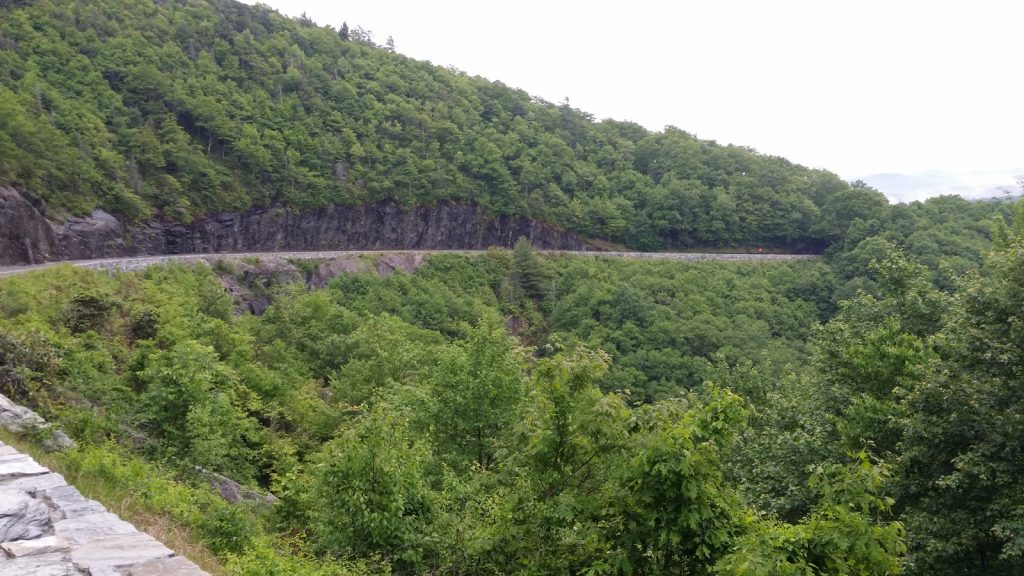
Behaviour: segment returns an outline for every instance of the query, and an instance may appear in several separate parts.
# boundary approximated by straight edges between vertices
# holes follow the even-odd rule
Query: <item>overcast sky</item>
[[[828,169],[849,180],[886,172],[913,176],[927,171],[927,179],[1012,185],[1016,174],[1024,173],[1024,3],[1012,0],[930,1],[897,0],[848,2],[735,0],[594,2],[522,0],[516,2],[373,0],[351,1],[271,0],[264,2],[291,16],[305,13],[319,24],[363,26],[382,44],[391,35],[399,53],[503,82],[555,103],[569,97],[571,105],[596,116],[635,121],[655,131],[671,124],[705,139],[744,145],[806,165]]]

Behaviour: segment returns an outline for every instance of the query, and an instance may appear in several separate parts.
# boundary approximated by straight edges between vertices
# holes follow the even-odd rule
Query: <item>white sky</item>
[[[829,169],[848,179],[888,172],[910,174],[934,169],[968,179],[972,173],[1003,174],[1010,185],[1014,174],[1024,172],[1024,1],[997,0],[861,0],[856,2],[776,0],[635,0],[625,3],[523,0],[505,3],[453,0],[326,1],[308,0],[264,0],[287,15],[306,14],[319,24],[361,26],[372,31],[379,44],[392,35],[399,53],[503,82],[555,103],[569,97],[571,105],[597,116],[635,121],[655,131],[671,124],[703,138],[743,145],[805,165]]]

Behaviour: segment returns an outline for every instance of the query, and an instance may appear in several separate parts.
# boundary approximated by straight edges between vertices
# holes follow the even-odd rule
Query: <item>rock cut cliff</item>
[[[521,217],[487,215],[479,207],[469,204],[447,203],[406,208],[390,201],[363,206],[331,206],[305,211],[294,211],[281,208],[260,208],[241,212],[210,215],[186,224],[157,220],[141,223],[126,223],[99,209],[86,218],[75,217],[59,223],[47,219],[43,207],[29,196],[9,187],[0,188],[0,265],[31,264],[53,261],[147,255],[221,252],[413,249],[483,249],[493,246],[510,247],[520,235],[527,237],[538,249],[585,250],[594,248],[581,238],[545,223]]]

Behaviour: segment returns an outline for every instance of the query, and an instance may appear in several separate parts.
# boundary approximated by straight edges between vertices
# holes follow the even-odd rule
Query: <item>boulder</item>
[[[50,451],[63,451],[73,449],[77,444],[61,430],[52,427],[40,416],[31,410],[15,403],[0,393],[0,426],[16,434],[39,434],[41,438],[41,443],[44,448]]]
[[[0,425],[7,430],[16,434],[25,434],[35,432],[45,427],[47,423],[43,418],[29,409],[15,403],[5,396],[0,393]]]
[[[227,477],[217,473],[206,470],[200,467],[196,467],[196,471],[203,477],[211,488],[217,491],[221,498],[230,503],[236,503],[244,501],[255,502],[268,505],[272,505],[278,501],[277,497],[271,494],[263,494],[250,489]]]

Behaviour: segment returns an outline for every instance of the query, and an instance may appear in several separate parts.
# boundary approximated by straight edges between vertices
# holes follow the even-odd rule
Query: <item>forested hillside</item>
[[[836,239],[836,193],[885,204],[879,193],[849,186],[830,172],[808,169],[742,147],[717,145],[671,127],[655,134],[630,122],[602,121],[572,107],[540,101],[519,90],[405,57],[363,39],[345,39],[337,31],[229,0],[156,2],[142,0],[0,3],[0,183],[14,183],[43,199],[52,216],[87,213],[96,207],[136,220],[157,216],[184,222],[203,214],[274,205],[299,209],[334,204],[355,205],[390,198],[407,205],[449,200],[476,203],[495,213],[522,215],[556,224],[583,235],[644,249],[696,246],[795,246],[816,249]]]
[[[415,274],[344,273],[322,290],[258,279],[250,282],[274,296],[264,315],[232,314],[232,301],[220,282],[247,277],[238,265],[157,268],[115,276],[63,267],[0,282],[1,390],[58,421],[83,446],[63,459],[72,474],[185,526],[235,574],[505,573],[743,573],[744,562],[774,553],[773,530],[794,530],[795,565],[823,562],[889,574],[905,546],[875,478],[884,468],[839,454],[815,475],[818,489],[805,513],[785,522],[760,520],[721,457],[742,432],[751,409],[740,397],[709,380],[733,366],[760,364],[763,350],[781,364],[801,366],[811,359],[807,341],[828,290],[807,290],[803,278],[830,274],[822,262],[693,264],[582,259],[539,259],[522,243],[515,251],[476,256],[434,256]],[[195,465],[281,497],[269,514],[218,502],[201,487]],[[854,512],[839,508],[851,490],[868,508]],[[706,291],[692,281],[697,274],[711,281]],[[851,558],[847,547],[865,548]]]
[[[278,215],[328,206],[364,206],[383,200],[412,225],[388,231],[396,239],[420,221],[395,206],[444,204],[430,231],[438,239],[460,222],[466,237],[513,240],[513,230],[537,230],[583,243],[544,221],[594,240],[645,249],[758,247],[822,252],[824,258],[784,263],[633,261],[587,256],[539,256],[524,237],[510,250],[430,256],[407,273],[366,256],[324,262],[245,258],[110,274],[61,266],[0,280],[0,391],[66,430],[79,447],[48,458],[76,486],[142,526],[177,537],[215,574],[313,576],[388,574],[561,574],[1017,576],[1024,564],[1024,323],[1024,202],[943,197],[892,206],[878,190],[740,147],[718,145],[670,127],[658,132],[538,100],[517,89],[403,57],[353,25],[339,30],[228,0],[0,1],[0,200],[12,199],[51,245],[59,222],[104,233],[122,228],[71,218],[101,208],[145,231],[173,229],[174,246],[193,246],[183,224],[213,214],[261,208],[250,227],[267,238],[281,232],[260,224],[290,221],[296,229],[357,233],[356,216],[319,229]],[[230,505],[210,489],[209,478],[229,478],[266,496]],[[0,241],[29,246],[8,217]],[[478,212],[511,216],[486,229]],[[1,434],[4,439],[33,446],[44,438]],[[243,221],[224,216],[212,236]]]
[[[588,257],[538,257],[527,243],[477,256],[435,255],[413,274],[378,275],[371,261],[349,267],[320,290],[298,283],[298,269],[252,260],[111,275],[64,267],[0,281],[0,390],[63,426],[81,445],[58,461],[73,480],[185,532],[229,574],[553,574],[886,575],[1016,574],[1021,562],[1020,373],[1024,212],[1019,204],[1014,224],[997,218],[992,249],[947,292],[936,288],[933,272],[880,236],[858,243],[878,251],[862,273],[817,261],[786,263],[636,262]],[[205,488],[196,466],[280,497],[271,508],[222,502]],[[239,308],[240,286],[270,300],[261,316]],[[837,288],[862,286],[852,298],[839,300]]]

